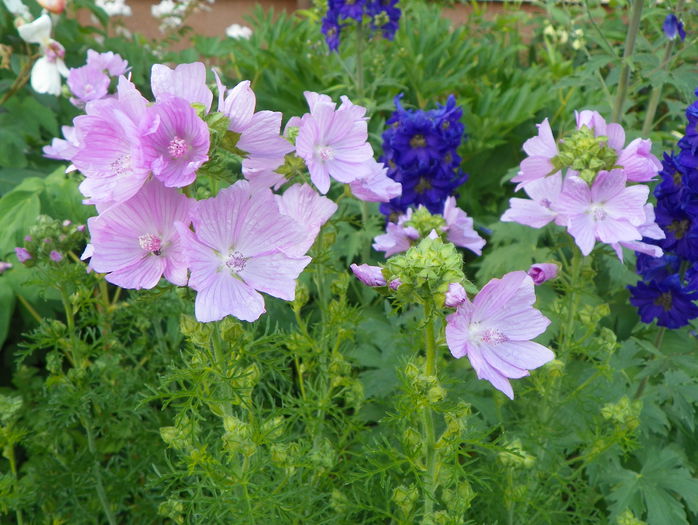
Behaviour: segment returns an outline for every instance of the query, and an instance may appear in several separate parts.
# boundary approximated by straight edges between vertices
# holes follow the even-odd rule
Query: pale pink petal
[[[593,218],[588,214],[581,214],[569,218],[568,231],[574,238],[583,255],[588,255],[593,249],[595,242],[595,230],[596,224]]]
[[[603,202],[617,196],[625,189],[627,178],[625,174],[622,170],[617,169],[609,171],[601,171],[594,180],[591,189],[591,200],[594,202]]]
[[[554,354],[551,350],[540,344],[532,341],[512,341],[501,343],[490,348],[487,357],[491,354],[496,354],[502,360],[520,369],[533,370],[554,359]]]
[[[622,241],[627,241],[640,240],[642,236],[635,226],[622,219],[612,219],[608,218],[596,222],[596,232],[600,240],[605,243],[612,243]]]
[[[482,322],[500,314],[505,305],[509,308],[524,308],[532,305],[535,301],[535,294],[533,282],[529,276],[523,271],[508,272],[500,279],[492,279],[482,288],[473,301],[474,309],[473,322]]]
[[[512,400],[514,397],[513,389],[507,378],[500,373],[486,361],[480,350],[473,346],[469,349],[468,356],[469,360],[479,379],[483,379],[489,381],[494,387],[502,392]]]
[[[195,302],[195,314],[198,321],[203,322],[210,322],[219,320],[229,315],[233,315],[239,319],[250,322],[257,320],[265,310],[263,297],[253,288],[226,272],[218,272],[211,275],[206,287],[198,291]]]
[[[253,115],[256,103],[256,97],[250,86],[250,80],[244,80],[236,85],[227,95],[223,101],[219,103],[218,111],[224,113],[230,120],[229,129],[236,132],[242,132],[251,121]]]
[[[445,295],[444,306],[451,308],[456,308],[466,301],[468,298],[465,290],[463,286],[459,283],[450,283],[447,291]]]
[[[255,289],[281,299],[289,301],[293,301],[295,294],[296,280],[302,271],[311,261],[311,257],[291,257],[282,252],[278,251],[267,254],[258,255],[247,260],[244,269],[239,272],[240,277],[248,284]]]
[[[538,136],[529,139],[524,143],[523,148],[527,155],[534,157],[546,157],[550,159],[554,157],[558,154],[557,146],[554,139],[548,119],[546,118],[542,123],[537,124],[538,130]]]
[[[606,132],[605,134],[608,138],[607,145],[619,152],[622,150],[625,142],[625,134],[624,130],[622,126],[616,123],[609,123],[606,128]]]
[[[113,284],[123,288],[134,289],[150,289],[156,286],[160,280],[166,265],[164,258],[152,256],[144,256],[139,262],[131,266],[109,273],[105,276],[105,280]],[[94,270],[99,272],[92,263],[91,264]]]
[[[503,222],[515,222],[535,228],[541,228],[555,219],[557,213],[548,208],[542,206],[533,200],[516,198],[510,199],[510,208],[504,213],[500,219]]]
[[[351,264],[350,268],[354,274],[360,281],[368,286],[377,287],[386,286],[387,283],[382,273],[382,269],[377,266],[373,266],[366,264],[356,265],[358,264]]]
[[[206,70],[204,64],[200,62],[185,64],[180,64],[173,70],[162,64],[154,64],[151,71],[151,88],[156,100],[165,95],[173,95],[185,99],[191,104],[195,103],[202,104],[207,112],[210,110],[213,94],[206,84]]]

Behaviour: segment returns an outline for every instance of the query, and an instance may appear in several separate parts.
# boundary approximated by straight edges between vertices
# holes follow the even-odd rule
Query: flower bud
[[[536,263],[530,267],[527,273],[532,278],[535,285],[539,285],[556,277],[559,269],[557,264],[551,263]]]
[[[450,283],[447,291],[445,297],[444,306],[451,308],[456,308],[468,299],[464,287],[459,283]]]

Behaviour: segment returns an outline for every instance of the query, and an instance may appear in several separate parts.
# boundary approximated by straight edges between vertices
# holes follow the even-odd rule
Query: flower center
[[[672,300],[673,298],[671,292],[665,292],[655,299],[654,304],[662,307],[665,312],[671,310],[672,306]]]
[[[243,254],[238,251],[236,251],[229,255],[225,263],[226,265],[232,272],[237,273],[241,272],[245,267],[248,259]]]
[[[607,214],[603,207],[599,205],[594,205],[590,208],[590,212],[595,220],[598,221],[605,219],[607,216]]]
[[[138,240],[141,248],[146,251],[152,253],[157,256],[161,255],[161,251],[162,243],[161,239],[156,235],[148,233],[143,235],[139,236]]]
[[[418,135],[414,135],[410,140],[410,144],[409,142],[411,148],[424,148],[426,145],[426,141],[423,135],[419,134],[416,134]]]
[[[480,335],[480,341],[485,344],[492,345],[496,345],[508,341],[508,337],[499,330],[495,329],[485,329]]]
[[[316,151],[318,156],[320,157],[321,161],[328,161],[334,159],[334,153],[331,147],[327,146],[318,146]]]
[[[691,225],[688,219],[682,219],[684,220],[676,221],[672,222],[666,229],[674,234],[675,239],[679,240],[683,238],[688,231]]]
[[[131,169],[131,156],[127,154],[119,157],[111,163],[111,167],[113,175],[118,176],[130,173]]]
[[[428,190],[432,188],[430,181],[423,177],[420,177],[419,181],[415,188],[415,192],[421,195],[422,194]]]
[[[168,146],[168,151],[171,157],[176,159],[180,158],[186,154],[188,150],[188,147],[184,139],[177,136],[175,136],[170,142]]]

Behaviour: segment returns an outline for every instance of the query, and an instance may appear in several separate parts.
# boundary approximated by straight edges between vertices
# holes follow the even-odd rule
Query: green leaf
[[[0,256],[4,257],[9,253],[13,251],[14,247],[20,245],[23,236],[33,223],[40,212],[39,194],[45,188],[42,179],[32,177],[27,179],[12,191],[0,198],[0,223],[3,233],[0,243]]]

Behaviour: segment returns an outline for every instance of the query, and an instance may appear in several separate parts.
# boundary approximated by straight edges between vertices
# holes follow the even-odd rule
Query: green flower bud
[[[516,439],[506,445],[506,449],[498,454],[499,460],[504,466],[530,468],[535,462],[535,457],[529,454],[523,450],[520,439]]]
[[[426,237],[402,254],[394,256],[387,261],[383,274],[387,282],[391,282],[395,279],[399,279],[401,284],[395,292],[395,296],[404,303],[415,303],[427,304],[431,302],[437,308],[441,308],[450,283],[461,282],[465,279],[462,269],[462,258],[452,243],[445,243],[439,238]]]
[[[408,516],[411,512],[419,496],[419,492],[415,486],[411,485],[408,487],[404,485],[400,485],[393,490],[391,499],[396,504],[403,516]]]
[[[433,229],[437,234],[441,234],[442,228],[446,226],[446,221],[440,214],[432,215],[425,206],[419,206],[416,211],[414,211],[410,219],[405,222],[405,226],[412,226],[418,231],[421,237],[427,237]]]
[[[594,131],[584,125],[582,128],[574,131],[559,144],[559,154],[551,160],[555,171],[570,168],[576,170],[582,179],[591,184],[599,172],[603,170],[607,171],[617,168],[618,153],[608,145],[608,138],[604,136],[594,137]]]
[[[640,415],[642,408],[642,400],[631,401],[627,396],[623,396],[617,403],[609,403],[603,406],[601,410],[601,414],[604,419],[612,421],[620,428],[624,429],[629,433],[635,430],[640,425]]]

